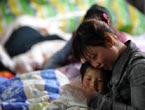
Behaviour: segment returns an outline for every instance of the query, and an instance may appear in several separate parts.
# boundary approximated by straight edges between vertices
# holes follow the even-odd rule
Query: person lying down
[[[70,83],[63,86],[62,87],[60,91],[61,96],[57,99],[52,101],[45,109],[46,110],[88,110],[87,103],[87,99],[91,96],[97,92],[101,93],[102,94],[107,94],[108,90],[107,84],[110,79],[110,77],[107,71],[100,69],[96,69],[92,67],[89,64],[85,63],[83,65],[82,63],[80,70],[81,82],[78,84],[72,84]]]

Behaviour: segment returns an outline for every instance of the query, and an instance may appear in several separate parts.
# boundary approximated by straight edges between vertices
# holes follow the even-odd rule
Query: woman
[[[53,55],[47,62],[44,67],[44,69],[53,68],[57,68],[68,64],[77,61],[73,58],[72,53],[72,49],[70,48],[72,48],[71,44],[72,42],[72,38],[71,40],[67,42],[67,43],[60,51],[56,52],[57,53]],[[84,20],[88,19],[93,18],[100,20],[106,23],[117,33],[120,38],[119,39],[123,42],[125,42],[127,39],[125,35],[123,34],[125,33],[120,32],[112,26],[111,17],[109,11],[104,7],[100,6],[96,4],[95,4],[91,6],[86,13],[84,17]],[[75,33],[75,31],[73,34],[74,37]]]
[[[131,41],[130,40],[124,43],[120,41],[119,36],[105,23],[99,20],[94,19],[90,19],[85,21],[77,28],[76,35],[73,40],[73,53],[75,57],[83,63],[86,62],[90,63],[93,67],[97,68],[101,68],[107,70],[111,70],[112,72],[112,76],[110,82],[110,93],[108,97],[105,96],[98,93],[90,98],[88,105],[94,110],[141,110],[145,109],[145,93],[144,95],[145,89],[145,53],[141,52],[139,48]]]

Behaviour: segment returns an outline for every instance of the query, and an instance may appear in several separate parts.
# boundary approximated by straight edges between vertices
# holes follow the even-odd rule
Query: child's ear
[[[107,47],[112,47],[114,44],[113,35],[109,33],[107,33],[105,34],[106,44]]]

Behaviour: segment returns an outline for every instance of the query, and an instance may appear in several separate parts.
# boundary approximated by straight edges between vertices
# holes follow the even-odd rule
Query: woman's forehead
[[[80,56],[80,60],[82,63],[86,63],[83,61],[86,59],[86,55],[87,57],[89,53],[87,49],[85,49],[81,52]]]
[[[80,59],[81,63],[85,63],[85,62],[89,61],[91,54],[87,53],[88,54],[84,54]]]
[[[83,57],[82,55],[81,60],[87,59],[91,57],[92,55],[96,53],[95,48],[96,47],[87,47],[83,52]]]
[[[90,56],[92,52],[93,49],[94,51],[94,47],[89,47],[91,46],[87,47],[83,52],[85,57],[86,56]]]

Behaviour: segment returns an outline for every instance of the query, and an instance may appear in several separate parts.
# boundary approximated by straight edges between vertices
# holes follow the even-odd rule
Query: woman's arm
[[[130,69],[129,73],[130,73],[129,77],[130,85],[131,92],[130,93],[131,99],[130,101],[131,105],[128,105],[124,103],[120,103],[116,101],[113,101],[111,97],[108,97],[103,95],[97,94],[90,99],[89,104],[90,107],[95,109],[96,110],[145,110],[145,64],[143,64],[139,63],[135,65]]]

